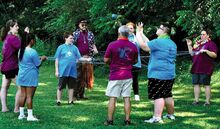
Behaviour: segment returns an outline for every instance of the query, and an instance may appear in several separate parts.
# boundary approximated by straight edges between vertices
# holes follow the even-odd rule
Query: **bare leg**
[[[73,89],[68,89],[68,94],[69,102],[72,102],[73,100]]]
[[[174,114],[174,101],[172,97],[168,97],[170,98],[165,98],[165,102],[167,113],[171,115]]]
[[[57,89],[57,102],[60,102],[61,101],[62,91],[62,90]]]
[[[19,100],[19,107],[24,107],[25,106],[26,98],[26,87],[21,87],[21,92]]]
[[[162,115],[163,110],[165,102],[166,101],[162,98],[161,98],[154,100],[154,116],[157,117],[161,117]]]
[[[33,107],[33,100],[32,102],[33,99],[36,88],[37,87],[26,87],[26,92],[27,98],[26,99],[27,103],[27,107],[28,109],[32,109]]]
[[[198,85],[194,85],[194,93],[195,101],[198,102],[199,102],[200,90],[201,92],[200,86]]]
[[[1,100],[2,108],[2,112],[7,112],[8,111],[7,104],[7,92],[10,85],[11,81],[10,79],[6,79],[5,75],[2,76],[2,80],[1,95]]]
[[[118,98],[114,97],[110,97],[108,107],[108,120],[113,120],[113,116],[115,109],[116,99]]]
[[[206,103],[210,104],[210,100],[211,92],[211,87],[208,85],[206,85],[205,88],[206,102]]]
[[[15,113],[19,112],[19,98],[21,93],[21,89],[20,86],[17,86],[17,90],[15,98],[15,104],[14,111]],[[11,80],[15,83],[13,84],[16,84],[16,80],[15,82],[16,78],[15,78]]]
[[[130,98],[131,97],[124,97],[124,108],[125,116],[125,120],[130,120],[131,107]]]

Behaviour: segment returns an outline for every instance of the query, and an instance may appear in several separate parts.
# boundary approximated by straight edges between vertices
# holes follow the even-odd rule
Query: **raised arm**
[[[191,49],[193,49],[192,45],[192,41],[190,39],[186,39],[187,44],[189,53],[192,57],[193,55],[193,50]]]
[[[137,26],[136,33],[136,37],[140,46],[142,50],[149,52],[150,50],[150,49],[147,44],[148,41],[149,43],[149,39],[144,35],[143,30],[143,23],[141,23],[143,22],[139,23],[135,26]]]

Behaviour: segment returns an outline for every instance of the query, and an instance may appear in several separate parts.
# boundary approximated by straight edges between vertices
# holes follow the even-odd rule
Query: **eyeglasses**
[[[160,29],[164,31],[164,28],[160,27],[158,28],[157,29],[157,30]]]
[[[86,27],[88,25],[86,24],[81,24],[82,27]]]

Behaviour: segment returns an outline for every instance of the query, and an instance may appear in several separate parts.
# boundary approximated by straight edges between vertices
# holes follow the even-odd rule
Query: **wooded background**
[[[0,27],[4,26],[7,20],[12,19],[18,19],[21,32],[25,26],[29,26],[31,29],[37,36],[41,42],[38,46],[43,45],[46,54],[53,54],[57,46],[63,42],[62,37],[64,32],[68,31],[72,32],[77,28],[76,23],[78,19],[85,18],[89,20],[89,29],[94,32],[97,46],[99,50],[105,50],[110,41],[117,39],[117,30],[119,26],[119,23],[125,24],[130,21],[136,23],[141,21],[145,24],[144,29],[145,34],[151,39],[156,37],[155,35],[156,27],[160,25],[161,22],[169,22],[172,26],[172,38],[177,44],[179,50],[187,50],[186,44],[184,40],[185,37],[191,37],[195,38],[200,35],[200,31],[205,28],[212,29],[212,38],[218,46],[220,38],[220,0],[210,0],[206,1],[202,0],[0,0]],[[112,18],[112,14],[117,14],[116,19]]]

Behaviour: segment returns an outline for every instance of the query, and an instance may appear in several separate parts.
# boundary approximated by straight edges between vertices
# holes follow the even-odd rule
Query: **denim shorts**
[[[197,84],[202,85],[210,85],[211,80],[211,76],[207,74],[192,74],[192,84],[195,85]]]

